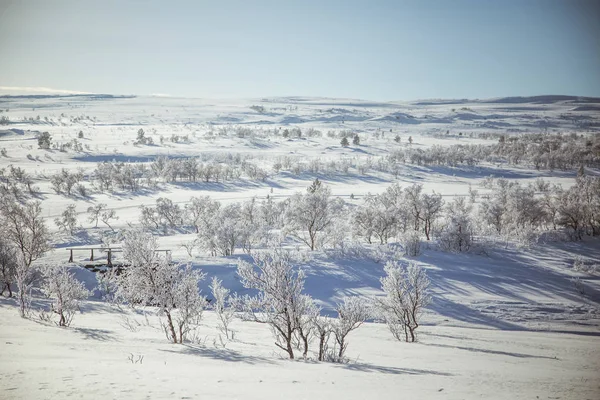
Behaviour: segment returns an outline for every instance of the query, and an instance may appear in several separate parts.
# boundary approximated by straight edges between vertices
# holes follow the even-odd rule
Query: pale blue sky
[[[600,1],[511,0],[405,1],[216,1],[26,1],[0,0],[0,86],[38,86],[91,92],[125,94],[165,94],[190,97],[252,97],[298,95],[361,98],[377,100],[405,100],[429,98],[483,98],[518,95],[561,94],[600,96]]]

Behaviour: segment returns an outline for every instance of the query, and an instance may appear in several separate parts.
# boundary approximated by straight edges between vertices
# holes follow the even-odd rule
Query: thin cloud
[[[0,92],[7,94],[23,94],[21,93],[30,94],[89,94],[89,92],[76,91],[60,89],[56,89],[44,87],[24,87],[4,86],[0,86]]]

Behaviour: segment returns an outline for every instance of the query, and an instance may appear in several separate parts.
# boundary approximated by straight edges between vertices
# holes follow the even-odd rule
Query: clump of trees
[[[34,181],[32,176],[23,169],[12,165],[5,168],[0,168],[0,196],[5,197],[11,197],[18,201],[22,201],[27,199],[27,197],[36,195],[38,193],[38,189],[33,186]]]
[[[60,173],[51,176],[50,180],[53,190],[58,194],[65,194],[69,196],[73,193],[73,188],[77,187],[83,179],[84,173],[82,169],[79,169],[75,172],[71,172],[63,168]]]
[[[370,315],[370,309],[367,300],[355,297],[345,298],[335,307],[339,317],[335,319],[320,316],[320,310],[309,295],[303,294],[305,275],[302,269],[293,269],[293,260],[290,253],[279,250],[274,250],[266,252],[253,254],[253,262],[238,261],[238,274],[244,288],[258,290],[258,295],[235,296],[233,300],[234,307],[241,313],[241,319],[268,324],[275,338],[275,345],[286,353],[291,360],[295,358],[295,349],[299,349],[306,360],[308,356],[309,348],[314,339],[318,337],[318,359],[345,363],[345,354],[348,344],[347,337],[350,332],[358,328]],[[329,342],[332,335],[335,340],[334,348],[330,349]]]

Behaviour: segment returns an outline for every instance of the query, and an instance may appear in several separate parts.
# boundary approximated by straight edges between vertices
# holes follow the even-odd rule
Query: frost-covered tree
[[[380,242],[380,244],[386,244],[389,238],[393,236],[396,232],[397,222],[397,213],[394,204],[387,201],[388,197],[384,194],[374,196],[369,194],[365,198],[364,205],[360,207],[355,211],[353,221],[354,230],[357,236],[364,237],[368,243],[372,243],[372,237],[375,236]]]
[[[238,260],[237,269],[242,285],[246,288],[257,290],[259,294],[252,296],[234,297],[235,310],[241,311],[242,319],[268,324],[276,340],[275,345],[286,352],[290,359],[294,358],[293,336],[299,328],[298,321],[302,320],[300,316],[307,313],[308,302],[302,293],[305,275],[302,270],[293,270],[291,254],[278,250],[253,254],[253,264],[242,260]]]
[[[39,271],[35,266],[30,264],[28,265],[25,259],[21,253],[17,253],[15,272],[15,283],[18,291],[19,311],[21,318],[27,318],[30,307],[31,297],[31,292],[35,283],[39,280]]]
[[[29,202],[22,205],[5,197],[0,203],[0,227],[2,235],[22,254],[25,262],[28,266],[50,249],[49,241],[50,237],[42,215],[41,202]]]
[[[50,236],[42,215],[41,202],[29,202],[22,205],[9,198],[5,197],[0,200],[0,235],[15,249],[16,255],[15,282],[19,293],[20,313],[22,317],[26,316],[31,288],[37,277],[36,269],[32,266],[33,262],[40,258],[43,254],[51,249],[49,242]]]
[[[422,310],[429,304],[430,300],[428,289],[430,282],[424,269],[411,263],[405,270],[395,261],[388,261],[384,267],[385,277],[380,279],[385,297],[376,299],[375,303],[379,312],[387,324],[394,337],[401,341],[403,335],[406,342],[412,342],[416,340],[416,330],[419,326],[419,321]]]
[[[218,329],[226,335],[227,339],[233,339],[233,335],[229,328],[229,326],[234,317],[235,313],[235,309],[229,305],[229,296],[230,290],[224,287],[221,280],[216,277],[213,277],[210,287],[214,299],[212,305],[213,309],[214,309],[218,319]]]
[[[185,217],[187,222],[195,228],[196,233],[202,231],[207,231],[211,229],[211,220],[217,213],[220,207],[220,203],[211,199],[208,195],[201,197],[191,197],[189,203],[185,205]]]
[[[111,220],[118,220],[119,218],[116,214],[115,210],[113,209],[105,209],[100,215],[100,219],[103,224],[104,224],[113,231],[114,231],[114,229],[110,223]]]
[[[571,230],[571,233],[574,239],[581,240],[583,235],[586,217],[586,210],[581,197],[580,191],[576,187],[572,187],[567,190],[562,191],[558,196],[558,213],[557,224]]]
[[[404,250],[404,254],[411,257],[415,257],[421,255],[421,239],[419,234],[417,231],[409,230],[408,231],[400,235],[399,240]]]
[[[297,193],[291,198],[287,208],[285,217],[286,221],[286,231],[306,244],[312,251],[327,241],[329,230],[334,224],[335,219],[339,216],[343,208],[343,200],[331,197],[330,189],[322,185],[317,179],[308,189],[306,194]]]
[[[172,200],[165,198],[158,198],[156,201],[156,210],[158,217],[164,227],[175,228],[179,226],[183,223],[182,217],[182,213],[181,209],[178,204],[174,203]]]
[[[423,209],[423,204],[421,200],[422,190],[422,184],[414,184],[404,189],[404,200],[409,211],[410,211],[413,228],[417,232],[420,228],[420,224],[422,219]]]
[[[54,222],[60,230],[71,235],[73,234],[77,226],[78,221],[77,220],[77,213],[75,207],[77,206],[74,204],[69,204],[66,209],[62,212],[60,217],[55,218]]]
[[[101,213],[107,209],[107,205],[104,203],[100,203],[93,206],[88,207],[87,211],[88,215],[88,222],[90,223],[94,223],[97,229],[98,225]]]
[[[66,266],[60,265],[47,266],[42,271],[42,281],[41,290],[47,297],[52,299],[52,312],[58,315],[59,320],[58,325],[62,327],[70,326],[75,313],[79,308],[79,302],[88,298],[91,293],[85,288],[84,284],[76,279],[73,273],[69,272]]]
[[[344,136],[341,140],[340,143],[342,147],[347,147],[349,146],[349,142],[347,138],[347,137]]]
[[[473,240],[473,229],[470,215],[472,207],[464,197],[457,197],[447,207],[447,220],[446,224],[442,230],[439,240],[442,248],[448,251],[461,252],[467,251],[471,248]]]
[[[337,361],[342,362],[348,345],[347,338],[348,334],[359,327],[370,316],[370,308],[368,302],[365,298],[355,296],[353,297],[345,297],[336,307],[338,318],[332,321],[332,330],[335,337],[337,348]]]
[[[123,257],[129,265],[118,278],[116,297],[130,306],[145,305],[151,305],[156,307],[160,317],[164,318],[161,322],[168,340],[174,343],[184,343],[189,332],[197,327],[207,302],[198,289],[199,282],[206,277],[202,272],[192,269],[190,265],[183,266],[172,262],[166,257],[162,257],[157,254],[157,243],[155,238],[148,233],[141,231],[131,231],[126,233],[123,243]]]
[[[303,352],[302,355],[305,360],[308,356],[310,341],[311,343],[315,330],[315,324],[314,326],[315,317],[320,312],[320,308],[316,306],[314,301],[310,295],[301,295],[297,309],[300,311],[295,314],[296,336],[297,348]]]
[[[312,318],[312,323],[314,334],[318,340],[318,361],[324,361],[329,353],[329,344],[330,338],[333,333],[333,323],[331,318],[327,316],[322,316],[318,308],[315,313],[309,314]]]
[[[432,231],[432,227],[437,219],[441,214],[443,210],[444,202],[440,194],[432,193],[431,195],[427,194],[422,194],[420,199],[422,212],[420,217],[423,222],[424,228],[424,232],[426,236],[427,240],[430,240]]]

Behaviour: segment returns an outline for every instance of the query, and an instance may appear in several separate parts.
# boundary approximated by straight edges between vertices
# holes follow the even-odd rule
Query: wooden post
[[[108,251],[107,261],[107,265],[111,267],[112,267],[111,252],[110,248]]]
[[[94,261],[94,250],[95,249],[91,248],[91,254],[90,261]]]
[[[71,263],[73,262],[73,249],[69,249],[70,251],[70,257],[68,262]]]

